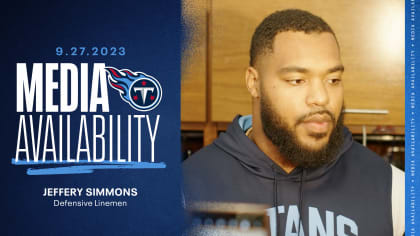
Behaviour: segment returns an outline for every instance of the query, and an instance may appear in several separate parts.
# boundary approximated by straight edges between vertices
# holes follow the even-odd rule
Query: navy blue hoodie
[[[191,201],[236,202],[270,204],[273,208],[267,209],[267,213],[270,217],[271,235],[299,235],[313,236],[322,235],[347,235],[382,236],[393,235],[392,212],[391,204],[392,174],[391,167],[382,158],[353,140],[350,132],[345,128],[345,140],[338,155],[332,163],[315,169],[308,169],[296,168],[291,172],[287,173],[277,165],[257,147],[255,143],[246,136],[244,132],[252,123],[250,118],[237,116],[225,133],[221,133],[219,138],[190,157],[183,164],[186,187],[185,197],[187,204]],[[276,214],[274,206],[278,206]]]

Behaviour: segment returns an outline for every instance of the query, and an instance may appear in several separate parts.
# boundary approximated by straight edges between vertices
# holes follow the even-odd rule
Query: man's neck
[[[284,156],[280,154],[280,153],[277,148],[266,136],[262,129],[251,127],[250,130],[246,133],[249,138],[257,145],[259,149],[263,152],[274,162],[283,169],[286,173],[290,173],[295,167],[291,162],[284,158]]]

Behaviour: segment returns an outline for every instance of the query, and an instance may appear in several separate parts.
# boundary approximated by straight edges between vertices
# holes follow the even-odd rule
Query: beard
[[[293,128],[289,127],[284,119],[275,113],[271,102],[263,94],[260,101],[261,109],[261,118],[263,130],[265,134],[277,148],[284,158],[292,163],[295,167],[310,168],[317,168],[332,162],[338,153],[344,141],[343,128],[343,117],[342,112],[337,120],[331,112],[325,109],[309,113],[298,118]],[[305,119],[316,114],[326,114],[330,116],[333,125],[333,129],[330,135],[328,142],[320,148],[316,150],[304,146],[298,139],[296,133],[297,125],[303,123]],[[328,133],[309,133],[310,136],[317,140],[325,137]]]

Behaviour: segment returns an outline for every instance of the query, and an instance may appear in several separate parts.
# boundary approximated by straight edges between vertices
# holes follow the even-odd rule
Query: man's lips
[[[327,132],[329,127],[329,123],[331,122],[331,118],[327,115],[314,115],[306,119],[302,122],[302,125],[309,131],[317,133],[323,133]]]

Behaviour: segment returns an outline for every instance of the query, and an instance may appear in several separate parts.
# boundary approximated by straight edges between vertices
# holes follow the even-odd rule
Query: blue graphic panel
[[[90,1],[29,1],[9,2],[1,16],[3,51],[1,66],[4,84],[0,96],[3,102],[1,121],[2,159],[0,175],[5,187],[2,195],[3,219],[0,235],[181,235],[184,225],[184,214],[181,185],[180,118],[181,1]]]

